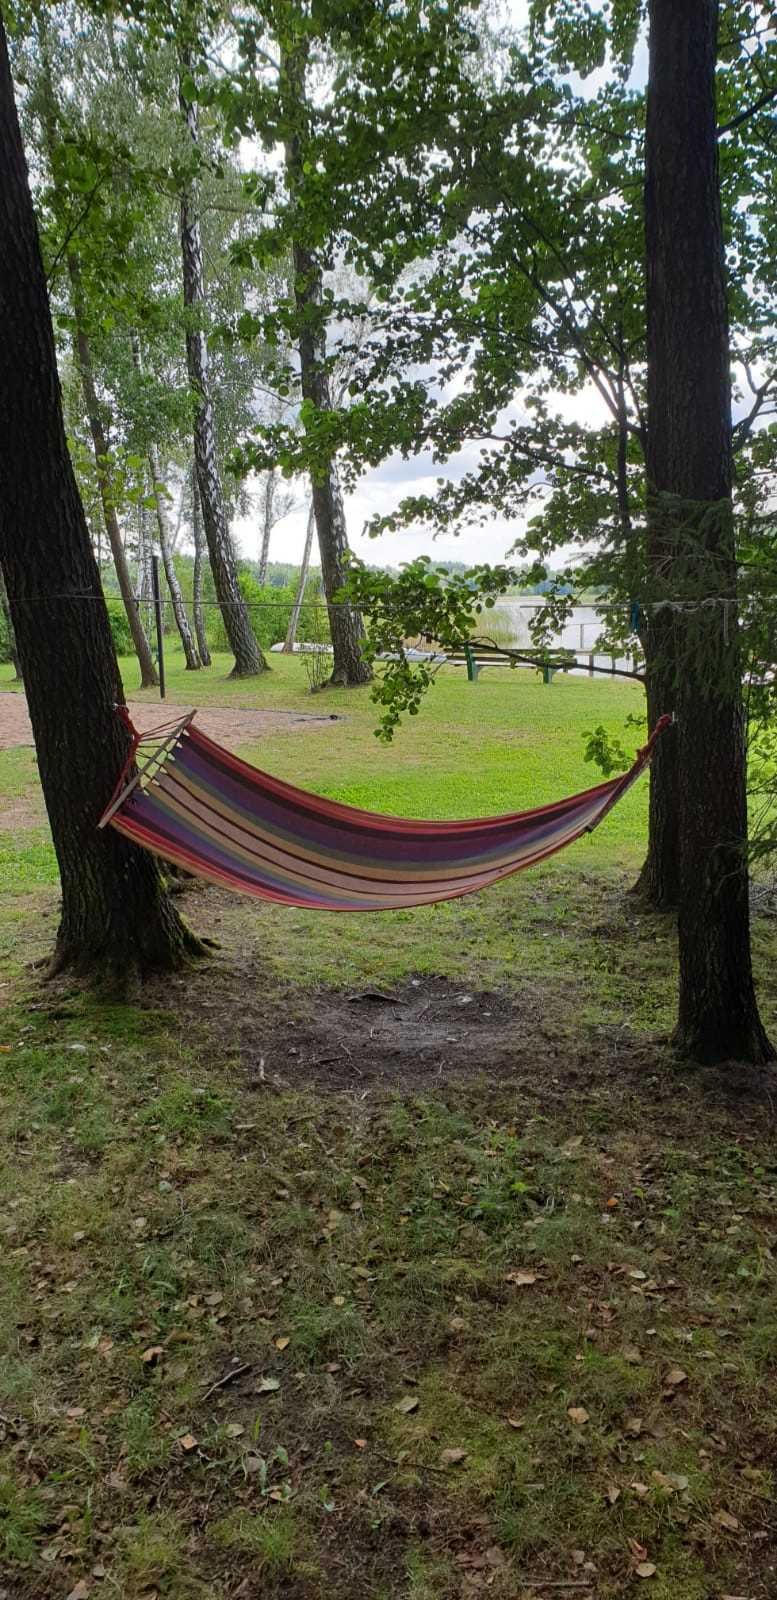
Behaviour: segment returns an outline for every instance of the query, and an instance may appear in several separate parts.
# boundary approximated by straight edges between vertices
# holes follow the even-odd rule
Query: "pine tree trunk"
[[[717,150],[715,91],[718,0],[650,0],[649,75],[646,134],[646,189],[648,421],[648,512],[652,547],[665,552],[667,583],[692,599],[735,595],[737,578],[732,508],[731,406],[727,309]],[[677,787],[679,838],[679,920],[680,993],[676,1042],[683,1052],[704,1063],[737,1058],[759,1064],[774,1057],[758,1015],[751,968],[748,885],[744,723],[737,628],[726,638],[720,606],[679,614],[671,659],[677,715]]]
[[[183,649],[187,671],[199,670],[201,663],[192,633],[180,585],[175,568],[173,556],[173,533],[169,525],[160,461],[156,447],[152,445],[147,451],[156,509],[160,549],[174,616]]]
[[[236,565],[229,532],[217,456],[209,368],[209,354],[204,325],[205,297],[203,258],[200,225],[197,217],[194,192],[191,188],[181,196],[181,237],[184,303],[186,310],[186,345],[189,380],[197,401],[194,424],[194,449],[202,514],[215,588],[235,663],[231,676],[255,675],[269,668],[255,638],[248,610],[240,590]],[[180,91],[180,103],[193,145],[199,144],[197,110]],[[184,51],[181,60],[181,73],[187,70],[190,64]]]
[[[308,514],[306,536],[296,593],[290,616],[283,648],[284,653],[293,653],[299,621],[307,584],[315,523],[314,507],[311,500]]]
[[[345,582],[348,545],[345,517],[335,460],[331,460],[326,471],[311,475],[312,499],[319,544],[323,584],[327,603],[334,661],[330,684],[340,686],[365,684],[373,673],[360,648],[365,636],[362,616],[353,607],[337,603],[335,597]],[[293,259],[296,307],[299,317],[298,347],[302,395],[322,413],[333,409],[326,363],[325,330],[320,314],[322,295],[322,271],[317,258],[299,241],[293,243]],[[298,127],[306,101],[306,46],[298,43],[293,49],[281,51],[281,78],[284,83],[289,107],[296,107]],[[299,132],[289,137],[285,145],[286,184],[293,203],[298,192],[302,173],[303,147]]]
[[[79,372],[95,459],[96,476],[103,516],[117,578],[141,672],[141,688],[156,686],[158,680],[149,643],[143,628],[138,601],[133,591],[131,578],[110,486],[109,452],[101,405],[97,395],[77,258],[71,254],[67,257],[72,294],[75,328],[73,343],[76,363]]]
[[[193,611],[195,630],[200,660],[203,667],[209,667],[212,663],[208,642],[202,602],[203,568],[205,552],[205,542],[199,497],[196,465],[193,461],[191,474],[192,522],[194,545],[193,580]]]
[[[178,966],[198,945],[181,921],[166,892],[155,860],[110,829],[99,832],[96,825],[128,750],[127,735],[112,707],[124,698],[104,598],[66,442],[50,312],[13,91],[4,30],[0,23],[0,310],[5,340],[0,370],[0,558],[6,578],[38,758],[39,770],[61,876],[62,906],[55,961],[59,965],[122,981],[140,970]]]
[[[21,672],[15,634],[2,569],[0,569],[0,610],[3,614],[8,640],[8,647],[9,657],[14,669],[15,681],[21,681]]]
[[[270,543],[273,525],[273,514],[276,482],[275,469],[269,469],[266,473],[264,495],[262,539],[260,553],[258,583],[262,587],[266,586],[269,560]]]

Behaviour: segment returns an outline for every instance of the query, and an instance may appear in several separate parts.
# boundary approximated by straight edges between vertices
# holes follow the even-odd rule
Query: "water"
[[[482,633],[485,639],[492,632],[496,642],[506,646],[511,645],[518,649],[535,648],[530,628],[532,618],[544,603],[543,596],[531,597],[501,598],[496,604],[490,615],[483,618]],[[552,635],[552,645],[557,648],[569,649],[586,656],[593,654],[598,665],[611,665],[611,658],[595,651],[595,646],[607,620],[592,605],[575,605],[562,628]],[[616,664],[623,669],[633,664],[625,658],[616,658]]]

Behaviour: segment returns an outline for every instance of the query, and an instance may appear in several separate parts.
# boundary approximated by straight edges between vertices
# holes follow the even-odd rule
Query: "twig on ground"
[[[251,1364],[245,1363],[232,1369],[219,1380],[212,1384],[202,1397],[202,1402],[208,1399],[215,1391],[219,1390],[229,1384],[240,1376],[251,1370]]]

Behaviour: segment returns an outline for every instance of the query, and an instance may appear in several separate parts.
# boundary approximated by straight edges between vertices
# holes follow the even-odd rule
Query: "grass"
[[[222,940],[210,965],[122,1006],[40,982],[36,972],[56,926],[56,875],[29,751],[0,753],[0,793],[15,806],[4,844],[0,918],[0,1234],[5,1248],[0,1320],[0,1583],[15,1600],[116,1593],[129,1600],[237,1600],[238,1595],[297,1600],[444,1600],[487,1593],[497,1600],[529,1600],[546,1583],[591,1585],[582,1600],[621,1600],[641,1590],[659,1600],[773,1596],[777,1354],[774,1312],[777,1187],[772,1108],[712,1075],[678,1070],[661,1040],[672,1019],[675,950],[667,921],[641,914],[624,893],[643,844],[645,784],[638,786],[591,840],[480,898],[391,917],[325,919],[198,893],[185,896],[187,913]],[[374,710],[363,693],[331,698],[342,721],[267,734],[248,753],[270,769],[340,798],[412,814],[451,815],[517,808],[584,786],[581,733],[601,720],[616,732],[639,703],[631,687],[557,679],[551,687],[496,671],[473,686],[443,679],[424,713],[385,751],[372,736]],[[283,661],[255,685],[226,683],[222,663],[196,680],[198,702],[328,711],[329,696],[310,701],[300,663]],[[756,952],[765,1018],[777,1032],[773,923],[756,919]],[[346,996],[367,985],[397,990],[402,1006],[350,1005]],[[170,700],[189,704],[190,683],[172,662]],[[325,1078],[333,1050],[349,1058],[341,1079]],[[397,1069],[397,1084],[374,1078],[381,1060]],[[418,1021],[400,1025],[415,992]]]

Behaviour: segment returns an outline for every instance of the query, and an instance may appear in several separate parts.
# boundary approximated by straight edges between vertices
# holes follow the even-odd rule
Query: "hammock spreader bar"
[[[144,848],[202,878],[234,890],[285,905],[341,912],[401,909],[455,898],[484,888],[557,852],[597,826],[645,768],[659,735],[672,718],[663,717],[628,772],[571,797],[526,812],[460,821],[419,821],[371,813],[305,792],[245,763],[202,733],[191,719],[154,733],[165,736],[156,755],[124,783],[140,743],[155,735],[137,736],[124,707],[120,710],[133,734],[133,746],[113,797],[99,824],[110,826]]]

